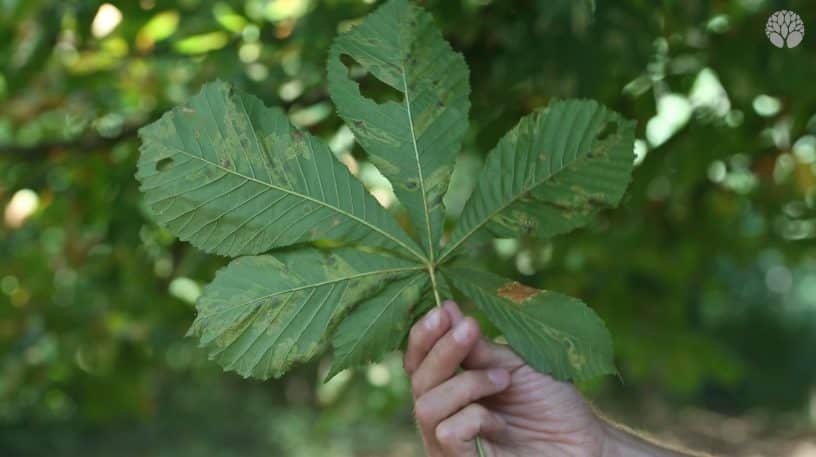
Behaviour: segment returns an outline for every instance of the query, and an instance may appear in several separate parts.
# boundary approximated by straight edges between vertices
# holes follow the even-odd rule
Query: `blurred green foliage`
[[[343,374],[327,385],[318,383],[327,361],[303,367],[284,379],[263,384],[220,373],[184,335],[193,317],[191,302],[225,260],[200,253],[161,230],[146,217],[133,174],[138,154],[135,130],[196,92],[204,81],[225,78],[270,103],[285,105],[296,123],[328,139],[334,151],[378,197],[387,199],[387,187],[335,115],[325,92],[324,60],[331,38],[373,8],[375,1],[343,0],[133,0],[128,2],[0,0],[0,331],[0,455],[412,455],[417,448],[398,354],[371,368]],[[577,296],[593,306],[611,327],[624,383],[608,378],[583,387],[602,404],[635,412],[646,402],[659,401],[671,408],[693,405],[729,414],[760,410],[772,418],[792,413],[802,425],[816,422],[816,110],[816,34],[810,33],[796,49],[776,49],[763,34],[768,14],[783,7],[800,13],[807,27],[816,27],[816,4],[807,0],[666,0],[660,1],[426,0],[448,39],[468,59],[473,87],[471,125],[447,202],[453,216],[460,210],[485,153],[519,117],[557,97],[592,97],[639,121],[635,180],[621,208],[601,215],[594,227],[552,241],[499,240],[483,252],[483,261],[497,272]],[[360,76],[365,91],[376,98],[381,88]]]

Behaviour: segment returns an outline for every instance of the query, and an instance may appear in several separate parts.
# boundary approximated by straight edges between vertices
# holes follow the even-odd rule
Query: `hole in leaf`
[[[342,54],[340,57],[341,62],[345,65],[348,70],[348,77],[358,83],[359,89],[362,96],[379,104],[390,102],[403,103],[403,94],[393,87],[380,80],[358,63],[354,58],[347,54]]]
[[[167,170],[172,167],[173,162],[173,158],[166,158],[159,160],[156,164],[156,170],[161,172]]]
[[[598,134],[597,138],[600,142],[604,140],[611,136],[616,134],[618,130],[618,122],[609,122],[605,124],[605,125]]]

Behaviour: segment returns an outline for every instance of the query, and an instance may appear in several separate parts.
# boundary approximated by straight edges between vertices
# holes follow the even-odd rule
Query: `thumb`
[[[481,337],[474,347],[462,363],[463,367],[470,369],[503,368],[510,370],[517,368],[525,364],[523,360],[508,347],[490,342]],[[448,314],[451,320],[451,325],[454,326],[465,317],[456,303],[451,300],[446,300],[443,304],[443,308]]]

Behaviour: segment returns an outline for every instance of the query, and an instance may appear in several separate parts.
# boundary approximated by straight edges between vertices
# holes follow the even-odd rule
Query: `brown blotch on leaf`
[[[540,290],[527,286],[516,281],[506,284],[497,290],[497,294],[501,297],[512,301],[518,304],[522,303],[526,300],[540,293]]]

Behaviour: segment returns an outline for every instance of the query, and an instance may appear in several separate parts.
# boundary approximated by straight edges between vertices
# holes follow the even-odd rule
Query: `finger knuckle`
[[[415,375],[411,379],[411,385],[412,391],[416,397],[419,397],[423,392],[423,387],[422,387],[424,384],[420,377]]]
[[[427,426],[431,424],[433,420],[433,413],[432,406],[425,398],[419,398],[415,403],[414,413],[418,423],[423,426]]]
[[[437,440],[440,444],[446,447],[452,447],[456,444],[457,440],[454,428],[446,423],[442,423],[435,427],[434,433]]]
[[[469,371],[464,373],[463,379],[460,387],[469,400],[473,400],[481,397],[487,388],[489,388],[490,382],[484,373],[473,371]]]
[[[403,367],[405,371],[410,375],[413,371],[413,367],[411,362],[407,353],[403,356]]]
[[[464,408],[463,414],[471,419],[475,423],[482,423],[485,419],[489,418],[490,412],[483,406],[477,403],[473,403]]]
[[[474,404],[469,405],[469,409],[477,416],[480,417],[484,417],[488,415],[489,413],[488,409],[480,404],[476,403],[472,403]]]

